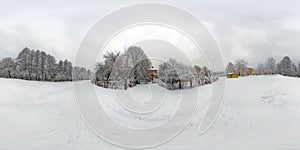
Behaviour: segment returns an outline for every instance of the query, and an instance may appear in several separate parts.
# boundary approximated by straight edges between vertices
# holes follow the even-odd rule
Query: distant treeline
[[[270,75],[279,74],[284,76],[295,77],[300,77],[300,61],[298,64],[298,68],[297,66],[290,58],[289,56],[285,56],[281,61],[277,63],[275,58],[271,57],[267,59],[264,63],[260,63],[256,68],[253,68],[253,74],[256,75]],[[230,62],[227,66],[226,70],[227,74],[230,73],[240,72],[242,76],[243,75],[246,75],[245,71],[246,71],[248,67],[246,66],[248,65],[247,61],[243,59],[238,59],[234,64]]]
[[[290,57],[286,56],[278,63],[276,61],[273,57],[267,59],[265,63],[261,63],[255,68],[254,73],[258,75],[265,75],[276,74],[280,74],[284,76],[296,77],[300,77],[300,61],[298,64],[298,68],[297,65],[293,62],[291,61]]]
[[[18,54],[17,58],[13,58],[7,57],[0,60],[0,77],[7,78],[12,78],[29,80],[44,81],[63,81],[84,80],[89,79],[90,75],[90,71],[82,67],[77,66],[73,67],[72,63],[67,60],[60,60],[57,64],[55,57],[43,51],[37,50],[30,50],[29,48],[25,48]]]

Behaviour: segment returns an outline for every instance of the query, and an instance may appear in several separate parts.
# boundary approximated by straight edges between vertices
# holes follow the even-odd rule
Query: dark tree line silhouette
[[[72,63],[67,60],[60,60],[57,64],[55,57],[43,51],[37,50],[31,50],[26,47],[21,51],[15,59],[9,57],[3,58],[0,62],[0,77],[5,78],[12,78],[29,80],[44,81],[63,81],[84,80],[89,79],[90,75],[90,71],[82,67],[77,66],[73,67]]]

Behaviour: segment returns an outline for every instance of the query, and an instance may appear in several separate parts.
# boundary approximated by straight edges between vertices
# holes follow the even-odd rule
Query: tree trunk
[[[108,82],[110,75],[110,73],[108,73],[106,81],[107,80]]]
[[[11,78],[11,74],[9,70],[8,72],[9,78]]]
[[[180,80],[179,81],[179,88],[182,89],[182,84]]]
[[[127,79],[126,78],[124,84],[124,88],[126,91],[128,87],[127,83]]]

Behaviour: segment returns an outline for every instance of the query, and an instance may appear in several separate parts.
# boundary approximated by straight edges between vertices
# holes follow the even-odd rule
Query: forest
[[[76,66],[74,67],[70,61],[66,60],[62,60],[56,61],[55,57],[43,51],[37,50],[32,50],[26,47],[20,52],[16,58],[7,57],[0,60],[0,77],[7,78],[11,78],[28,80],[43,81],[53,81],[55,82],[64,81],[85,80],[90,79],[91,71],[83,67]]]

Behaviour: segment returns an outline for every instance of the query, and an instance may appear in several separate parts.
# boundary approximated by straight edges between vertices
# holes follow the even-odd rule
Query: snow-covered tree
[[[231,73],[235,73],[236,72],[235,67],[233,63],[229,62],[229,63],[226,68],[226,72],[227,74]]]
[[[127,49],[124,50],[126,51],[122,54],[119,52],[108,52],[103,56],[104,60],[103,62],[99,63],[96,64],[95,69],[95,80],[103,82],[112,80],[113,81],[117,81],[122,82],[126,80],[127,78],[127,82],[132,83],[131,85],[142,82],[140,81],[143,80],[147,80],[148,76],[147,72],[151,67],[151,63],[149,59],[142,49],[136,46],[132,46]]]
[[[48,81],[54,81],[55,78],[57,73],[57,66],[55,57],[52,56],[48,54],[45,59],[46,62],[45,67],[45,79]]]
[[[113,67],[115,67],[115,64],[120,54],[120,52],[108,52],[103,56],[105,60],[104,63],[103,74],[105,77],[106,81],[108,81],[110,79],[112,71],[113,71]]]
[[[47,56],[45,52],[41,51],[40,54],[39,63],[38,67],[40,70],[40,76],[41,80],[44,80],[42,81],[46,80],[47,71],[46,67],[47,69],[46,65],[47,61]]]
[[[167,72],[171,67],[169,63],[168,62],[164,62],[160,64],[159,67],[158,71],[158,75],[163,82],[165,82],[167,79]]]
[[[298,64],[298,77],[300,77],[300,61]]]
[[[299,76],[298,75],[298,71],[297,67],[293,62],[291,66],[291,71],[290,76],[295,77]]]
[[[131,72],[132,70],[132,66],[130,66],[128,61],[126,60],[128,60],[127,55],[121,54],[118,58],[114,65],[112,73],[112,77],[114,80],[125,81],[125,79],[129,79],[130,77]]]
[[[159,65],[158,74],[159,76],[161,81],[165,83],[165,87],[169,89],[182,88],[182,81],[185,82],[189,81],[191,85],[192,87],[193,85],[193,81],[195,81],[194,83],[197,85],[207,84],[211,83],[211,71],[206,67],[202,67],[202,68],[196,65],[194,67],[182,64],[182,63],[175,60],[176,59],[169,58],[168,62],[164,62]]]
[[[180,85],[180,75],[182,78],[182,70],[180,70],[179,65],[177,61],[171,58],[166,62],[163,62],[163,63],[159,65],[158,74],[160,78],[160,80],[164,82],[167,89],[173,89],[178,88],[173,84],[179,83]]]
[[[125,50],[124,54],[122,54],[118,55],[117,59],[113,65],[112,70],[112,78],[115,80],[122,80],[126,79],[126,78],[130,80],[130,82],[138,83],[142,80],[146,80],[148,79],[147,72],[151,67],[151,63],[147,56],[141,48],[136,46],[132,46]]]
[[[168,63],[169,61],[169,63],[177,72],[180,79],[181,80],[191,80],[189,79],[194,78],[196,73],[195,68],[187,65],[182,64],[184,63],[179,62],[172,58],[169,58]]]
[[[18,76],[18,74],[16,68],[16,64],[13,58],[7,57],[8,58],[3,58],[0,64],[0,77],[11,78],[17,78]]]
[[[30,50],[29,57],[28,58],[29,62],[28,60],[29,66],[28,72],[29,76],[29,80],[32,80],[36,78],[34,78],[35,74],[34,71],[35,67],[34,69],[34,63],[35,51],[34,50]]]
[[[73,68],[72,63],[67,60],[61,61],[57,64],[54,56],[51,55],[39,50],[35,51],[28,48],[24,48],[18,55],[16,59],[8,58],[3,59],[0,65],[1,68],[0,73],[0,77],[15,78],[30,80],[55,81],[72,81],[73,73]],[[80,66],[80,75],[79,80],[88,78],[90,71]]]
[[[247,75],[247,68],[248,62],[244,59],[240,59],[236,61],[235,63],[235,67],[236,71],[240,74],[239,75],[243,76]]]
[[[204,79],[203,77],[204,83],[205,84],[210,84],[211,82],[211,71],[205,66],[203,67],[202,68],[202,73],[200,74],[204,74],[203,75]]]
[[[97,63],[95,69],[95,80],[98,81],[102,81],[107,80],[106,69],[104,64],[102,63]]]
[[[90,77],[90,71],[86,69],[83,67],[75,66],[73,69],[73,80],[88,80]]]
[[[34,56],[33,57],[32,68],[33,66],[33,80],[40,80],[40,74],[41,68],[39,68],[40,60],[39,61],[40,57],[40,51],[38,50],[34,52],[33,53]]]
[[[291,71],[292,65],[292,63],[289,57],[287,56],[286,55],[277,66],[277,70],[279,74],[286,76],[290,76],[292,75]]]
[[[29,59],[30,49],[26,47],[27,48],[25,48],[21,51],[16,59],[17,64],[17,68],[19,72],[19,77],[22,79],[29,79],[29,73],[28,71],[30,67]]]
[[[269,58],[268,58],[265,63],[265,73],[267,74],[271,74],[272,75],[276,73],[277,72],[276,61],[273,57]]]
[[[194,67],[196,72],[196,76],[198,80],[196,81],[198,81],[198,85],[204,85],[205,83],[205,74],[203,70],[202,72],[202,68],[196,65]]]
[[[67,60],[66,60],[62,63],[64,63],[63,67],[64,65],[63,70],[64,74],[66,82],[67,81],[72,81],[72,76],[73,68],[72,63]]]
[[[254,74],[259,75],[265,75],[266,73],[265,65],[261,63],[254,69]]]
[[[65,78],[64,67],[64,63],[61,59],[58,63],[56,70],[56,75],[54,79],[56,81],[63,81],[66,77]]]
[[[117,62],[119,58],[120,52],[108,52],[102,57],[104,58],[104,62],[102,63],[98,63],[96,64],[95,73],[96,81],[109,81],[107,80],[111,79],[112,73],[115,67],[118,67],[118,65],[116,65],[116,61]]]
[[[169,89],[175,89],[176,87],[175,88],[174,83],[180,82],[180,78],[176,69],[172,67],[171,67],[167,70],[166,75],[166,80],[167,78],[166,82],[167,84],[166,88]]]
[[[201,72],[201,67],[197,66],[199,65],[194,65],[195,70],[197,75],[199,75]]]
[[[136,81],[133,82],[140,83],[140,80],[143,80],[148,79],[147,72],[151,67],[151,62],[148,57],[144,52],[143,49],[137,46],[130,46],[129,48],[125,50],[124,56],[125,60],[124,61],[128,62],[128,66],[131,68],[129,76],[131,76],[128,78],[132,78]]]

